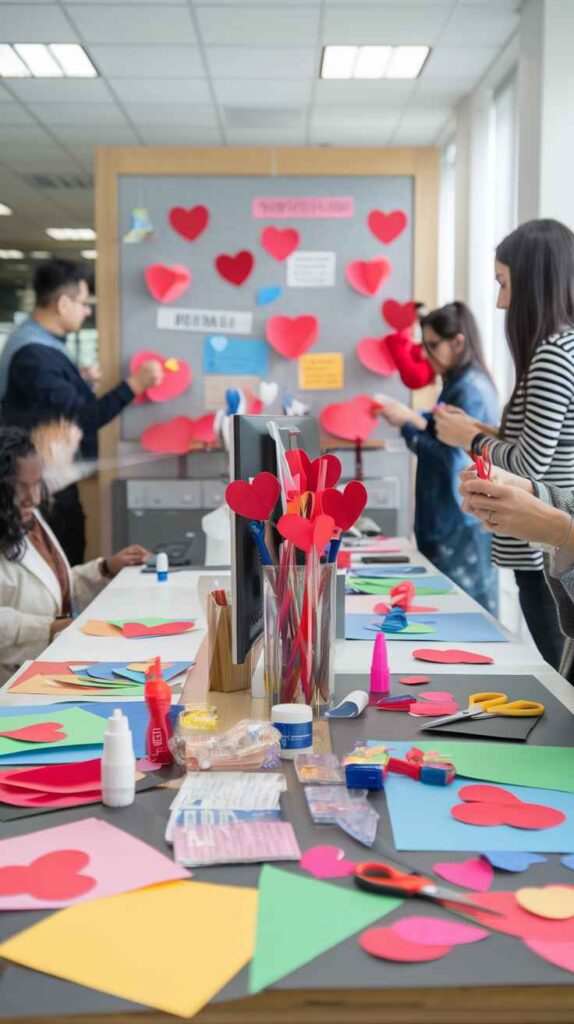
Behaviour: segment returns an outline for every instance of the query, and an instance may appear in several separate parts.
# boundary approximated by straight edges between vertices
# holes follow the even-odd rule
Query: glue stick
[[[156,557],[156,578],[158,582],[167,582],[168,580],[169,562],[167,552],[159,552]]]
[[[123,807],[131,805],[135,798],[135,758],[132,735],[127,718],[120,709],[114,709],[112,716],[108,719],[104,735],[101,765],[102,777],[102,802],[108,807]]]

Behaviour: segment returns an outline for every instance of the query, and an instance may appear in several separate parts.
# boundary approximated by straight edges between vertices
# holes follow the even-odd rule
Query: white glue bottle
[[[156,576],[157,582],[168,582],[169,560],[166,552],[159,552],[156,557]]]
[[[131,805],[135,799],[135,786],[136,766],[132,735],[127,717],[117,708],[108,720],[104,736],[102,762],[102,803],[110,807],[123,807]]]

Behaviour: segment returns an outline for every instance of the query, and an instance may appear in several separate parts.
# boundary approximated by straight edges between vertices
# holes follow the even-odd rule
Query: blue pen
[[[260,554],[261,561],[263,565],[273,565],[272,560],[264,540],[264,523],[256,520],[252,520],[249,525],[249,529]]]
[[[327,561],[330,563],[336,562],[337,557],[342,541],[342,537],[331,540],[329,548],[328,556]]]

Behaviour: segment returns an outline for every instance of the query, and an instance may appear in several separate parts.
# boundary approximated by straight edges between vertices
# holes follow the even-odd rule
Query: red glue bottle
[[[171,689],[162,677],[161,668],[161,659],[157,657],[153,665],[147,670],[144,694],[149,714],[149,722],[146,735],[146,742],[147,756],[150,761],[161,764],[172,764],[173,756],[168,745],[168,741],[172,734],[172,728],[168,716],[171,703]]]

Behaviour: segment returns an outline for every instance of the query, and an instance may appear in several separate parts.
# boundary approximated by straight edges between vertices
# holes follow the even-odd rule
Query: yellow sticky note
[[[254,947],[258,890],[188,881],[162,884],[134,892],[75,905],[56,913],[0,945],[0,956],[30,968],[82,985],[183,1017],[193,1017],[252,958]]]
[[[300,390],[341,390],[344,386],[344,353],[313,353],[301,356],[298,361],[298,386]]]
[[[179,361],[175,358],[171,357],[165,361],[164,366],[167,370],[175,372],[179,371]]]

